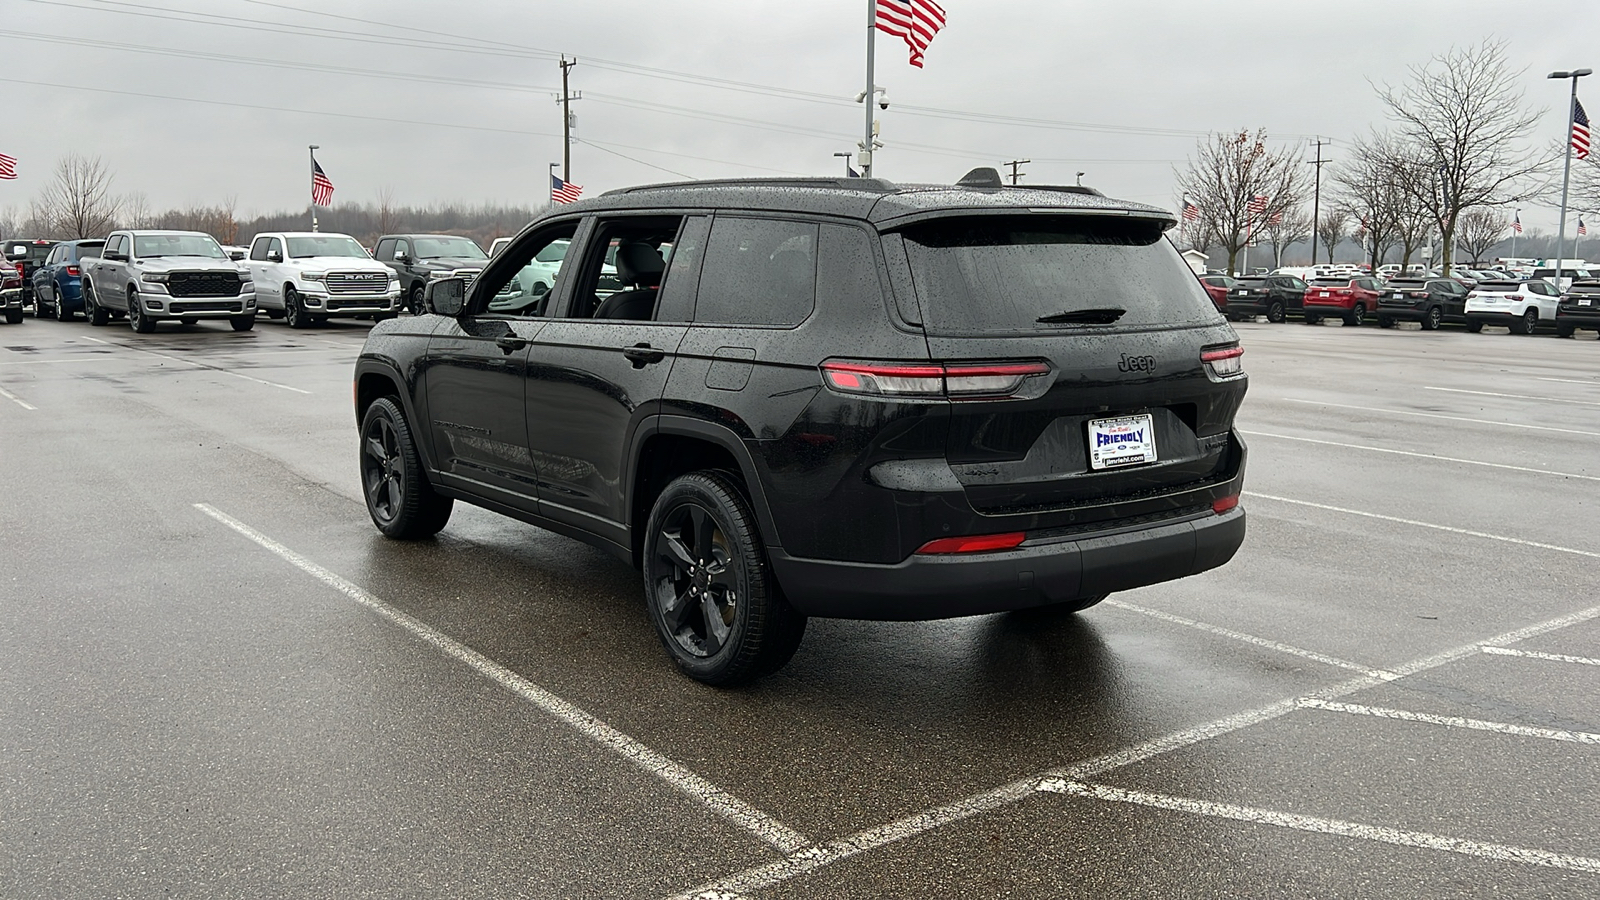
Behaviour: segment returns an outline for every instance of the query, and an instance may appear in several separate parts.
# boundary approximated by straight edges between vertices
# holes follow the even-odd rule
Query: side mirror
[[[274,250],[269,250],[266,254],[266,260],[275,263],[280,263],[284,260],[281,252]]]
[[[127,261],[128,257],[127,254],[119,251],[108,251],[103,254],[103,258],[113,261]]]
[[[396,262],[404,265],[409,265],[412,261],[410,254],[402,251],[395,254],[394,259]]]
[[[424,288],[424,303],[427,308],[438,314],[450,317],[458,316],[464,307],[466,279],[461,277],[451,277],[431,282]]]
[[[244,250],[238,249],[230,249],[227,252],[230,259],[234,261],[241,261],[245,259],[246,254]]]

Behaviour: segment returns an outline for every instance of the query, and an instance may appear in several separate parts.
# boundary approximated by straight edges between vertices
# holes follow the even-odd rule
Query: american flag
[[[5,154],[0,154],[0,179],[11,180],[17,178],[16,167],[17,160],[15,158]]]
[[[1282,224],[1283,220],[1283,214],[1281,211],[1273,214],[1270,224],[1273,226],[1278,226]]]
[[[1193,222],[1198,220],[1200,216],[1200,209],[1194,204],[1186,199],[1183,201],[1182,214],[1182,219],[1186,222]]]
[[[1581,160],[1588,157],[1590,149],[1591,137],[1589,120],[1580,102],[1574,96],[1573,105],[1571,140],[1571,147],[1575,152],[1576,158]]]
[[[1268,202],[1268,197],[1261,195],[1255,195],[1249,202],[1247,209],[1251,216],[1260,216],[1265,214]]]
[[[1585,236],[1587,233],[1586,225],[1580,216],[1578,219],[1577,228],[1577,236]]]
[[[880,31],[903,38],[910,51],[909,61],[912,66],[923,67],[923,55],[933,38],[945,23],[945,11],[932,0],[876,0],[875,26]]]
[[[330,206],[332,196],[334,192],[334,186],[317,162],[313,159],[312,196],[312,203],[317,206]]]
[[[1523,230],[1523,227],[1520,222],[1520,212],[1514,215],[1514,220],[1511,227],[1515,234],[1521,234]]]
[[[577,201],[581,195],[582,187],[574,183],[564,181],[560,178],[551,174],[551,198],[553,202],[565,204]]]

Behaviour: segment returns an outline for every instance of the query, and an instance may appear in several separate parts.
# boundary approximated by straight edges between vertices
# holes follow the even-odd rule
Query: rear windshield
[[[1477,284],[1475,289],[1480,292],[1517,292],[1520,286],[1520,282],[1502,281],[1482,281]]]
[[[1249,288],[1255,288],[1265,286],[1268,281],[1267,277],[1261,276],[1251,276],[1238,279],[1236,283],[1236,287]]]
[[[1387,282],[1387,286],[1393,288],[1423,288],[1427,283],[1421,279],[1401,279],[1397,278]]]
[[[1331,287],[1346,287],[1350,285],[1352,279],[1345,277],[1326,277],[1313,280],[1311,284],[1318,286]]]
[[[1010,333],[1209,322],[1218,315],[1215,306],[1171,244],[1164,239],[1160,221],[1079,216],[1006,216],[944,219],[911,227],[905,233],[906,248],[928,331],[947,334]]]

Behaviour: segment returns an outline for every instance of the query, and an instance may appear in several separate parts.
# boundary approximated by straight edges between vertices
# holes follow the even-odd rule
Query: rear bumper
[[[1522,313],[1509,311],[1481,311],[1468,309],[1465,314],[1468,322],[1480,322],[1485,324],[1507,326],[1522,318]]]
[[[1206,511],[1181,520],[1039,542],[1028,541],[1014,550],[962,555],[916,555],[892,565],[795,558],[769,547],[772,566],[788,600],[803,614],[824,617],[888,620],[919,620],[958,617],[1049,605],[1177,579],[1221,566],[1230,560],[1244,540],[1246,516],[1241,506],[1221,515]]]
[[[1419,306],[1394,306],[1380,305],[1376,311],[1376,315],[1381,318],[1387,318],[1399,321],[1422,321],[1430,304],[1426,304]]]
[[[1572,311],[1565,309],[1558,309],[1555,319],[1557,326],[1569,326],[1590,329],[1600,329],[1600,307],[1593,307],[1589,308],[1580,308],[1582,311]]]
[[[1350,315],[1354,307],[1354,301],[1341,305],[1328,303],[1307,301],[1304,305],[1304,313],[1333,317]]]

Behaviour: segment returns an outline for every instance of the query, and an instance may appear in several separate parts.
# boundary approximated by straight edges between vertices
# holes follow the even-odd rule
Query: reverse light
[[[826,383],[835,391],[849,394],[906,398],[995,399],[1015,397],[1030,378],[1049,374],[1051,368],[1044,362],[928,364],[898,364],[827,361],[820,367]]]
[[[1239,502],[1239,495],[1236,494],[1215,500],[1212,505],[1213,512],[1219,515],[1223,514],[1237,507]]]
[[[1201,351],[1201,360],[1209,375],[1217,380],[1237,377],[1243,374],[1242,362],[1243,348],[1237,345]]]
[[[943,538],[928,542],[915,552],[920,555],[954,554],[1003,550],[1015,548],[1027,538],[1024,532],[987,535]]]

